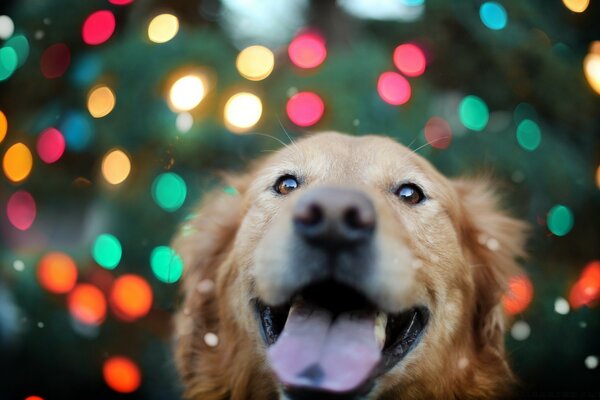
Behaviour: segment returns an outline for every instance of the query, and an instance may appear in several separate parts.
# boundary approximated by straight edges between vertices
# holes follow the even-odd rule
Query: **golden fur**
[[[377,136],[351,137],[335,133],[324,133],[311,136],[289,146],[254,164],[247,173],[228,179],[238,194],[216,190],[205,198],[195,217],[181,229],[173,244],[184,260],[183,302],[175,318],[176,359],[186,398],[206,400],[221,399],[278,399],[281,391],[266,361],[266,352],[250,302],[253,297],[276,298],[277,285],[285,279],[287,258],[295,256],[287,244],[290,209],[297,196],[295,192],[282,199],[272,195],[271,188],[277,177],[290,171],[301,171],[307,178],[305,186],[332,185],[356,188],[371,196],[378,216],[379,254],[385,261],[377,271],[372,284],[383,307],[392,310],[402,304],[426,303],[431,311],[429,326],[418,346],[393,368],[378,379],[368,399],[408,399],[439,398],[450,399],[501,398],[506,396],[514,380],[504,350],[504,319],[501,297],[510,276],[519,271],[515,259],[523,255],[525,224],[500,211],[495,195],[485,180],[447,179],[434,169],[426,160],[388,138]],[[390,185],[404,179],[419,181],[431,197],[427,206],[418,211],[405,209],[389,191]],[[204,334],[216,333],[220,341],[213,348],[205,343]]]

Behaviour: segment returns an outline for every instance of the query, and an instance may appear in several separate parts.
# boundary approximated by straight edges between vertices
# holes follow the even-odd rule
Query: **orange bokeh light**
[[[112,287],[110,298],[110,303],[117,316],[122,319],[128,321],[133,321],[146,315],[149,311],[152,305],[153,297],[153,293],[151,287],[145,279],[137,275],[131,274],[127,274],[116,279]]]
[[[60,294],[69,292],[75,285],[78,273],[76,265],[72,258],[66,254],[59,252],[52,252],[47,254],[40,260],[37,272],[37,276],[41,286],[50,292]]]
[[[600,261],[595,260],[586,265],[578,281],[573,286],[569,294],[569,302],[573,308],[578,308],[585,305],[593,305],[600,297]]]
[[[68,306],[72,316],[82,323],[89,325],[98,325],[102,323],[106,315],[106,301],[103,293],[96,287],[90,284],[82,283],[84,284],[78,284],[69,295],[68,300]]]
[[[530,304],[533,298],[533,285],[527,276],[523,275],[519,275],[512,277],[509,281],[509,286],[507,291],[503,297],[503,304],[506,314],[513,315],[523,312]]]
[[[104,379],[108,386],[116,392],[125,393],[131,393],[139,388],[141,381],[141,373],[137,365],[131,359],[121,356],[115,356],[106,360],[103,366],[103,373]]]
[[[45,400],[41,397],[37,396],[28,396],[28,397],[24,399],[27,400]]]

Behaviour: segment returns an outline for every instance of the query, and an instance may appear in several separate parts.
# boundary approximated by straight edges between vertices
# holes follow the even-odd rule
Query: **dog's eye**
[[[294,190],[299,186],[298,180],[294,176],[290,175],[284,175],[277,180],[274,186],[274,190],[278,193],[284,195],[288,194]]]
[[[425,196],[423,192],[420,187],[414,184],[410,183],[406,183],[401,185],[395,193],[402,200],[406,203],[412,205],[419,204],[425,200]]]

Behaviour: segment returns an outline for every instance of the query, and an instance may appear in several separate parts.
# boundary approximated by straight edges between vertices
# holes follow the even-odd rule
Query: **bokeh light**
[[[587,264],[584,268],[577,282],[573,285],[569,294],[569,302],[573,308],[578,308],[582,306],[590,306],[597,302],[600,297],[600,261],[594,260]]]
[[[92,139],[93,133],[91,121],[88,116],[80,112],[73,111],[68,113],[60,126],[59,130],[63,133],[66,141],[66,145],[68,149],[78,152],[87,149]]]
[[[517,140],[520,146],[524,149],[528,151],[532,151],[536,150],[539,146],[541,142],[541,131],[537,123],[529,119],[525,119],[519,123],[516,134]]]
[[[473,95],[468,95],[459,103],[459,117],[463,125],[470,130],[481,131],[486,127],[489,120],[489,111],[485,102],[480,98]]]
[[[183,262],[179,255],[174,250],[167,246],[159,246],[154,248],[150,257],[150,262],[153,273],[160,281],[167,283],[173,283],[179,280],[183,272]]]
[[[554,304],[554,308],[555,312],[559,314],[564,315],[568,314],[570,310],[569,302],[565,299],[561,297],[560,297],[555,300]]]
[[[167,172],[156,177],[152,185],[152,196],[155,202],[163,209],[170,212],[176,211],[181,207],[185,200],[187,195],[187,187],[184,180],[177,174],[172,172]]]
[[[306,127],[316,124],[323,117],[325,106],[323,101],[317,93],[309,92],[299,92],[292,96],[288,101],[286,107],[286,111],[290,121],[299,126]]]
[[[525,340],[530,336],[531,332],[531,328],[527,322],[523,321],[516,321],[511,328],[510,333],[511,331],[511,336],[516,340],[521,341]]]
[[[596,185],[600,190],[600,165],[599,165],[596,170]]]
[[[34,396],[29,396],[24,399],[26,400],[45,400],[42,397],[33,395]]]
[[[584,59],[583,64],[584,70],[584,74],[591,88],[598,94],[600,94],[600,54],[590,52]]]
[[[562,0],[565,7],[569,9],[569,10],[577,13],[581,13],[585,11],[588,7],[590,0]]]
[[[36,204],[34,199],[30,193],[20,190],[11,195],[7,203],[6,210],[9,222],[16,228],[22,231],[28,230],[34,222],[36,215]]]
[[[288,54],[292,63],[298,67],[307,69],[317,67],[323,63],[327,55],[324,37],[315,31],[308,31],[298,35],[293,39],[288,47]]]
[[[17,54],[13,48],[9,47],[2,47],[0,50],[0,82],[9,78],[13,74],[16,69],[18,65],[18,58]]]
[[[481,20],[486,27],[493,30],[501,30],[506,26],[507,22],[507,13],[504,7],[500,3],[494,2],[486,2],[481,5],[480,10],[480,16]]]
[[[84,22],[82,29],[82,37],[84,42],[89,45],[98,45],[104,43],[111,37],[114,32],[116,24],[115,18],[112,12],[107,10],[100,10],[89,15]]]
[[[48,128],[41,133],[37,141],[37,151],[38,155],[42,161],[48,164],[54,163],[60,159],[64,153],[66,144],[63,136],[61,132],[54,128]]]
[[[104,178],[109,184],[116,185],[122,183],[129,176],[131,169],[131,162],[128,156],[124,151],[117,149],[113,149],[105,155],[102,161],[101,170]]]
[[[5,174],[8,179],[16,183],[23,181],[28,177],[32,169],[33,161],[32,155],[28,147],[22,143],[16,143],[9,148],[6,152],[3,159],[3,169]]]
[[[247,131],[257,124],[262,115],[262,103],[259,97],[251,93],[246,92],[243,92],[232,95],[225,104],[224,113],[224,118],[227,128],[234,132],[238,133]]]
[[[108,1],[112,4],[119,5],[127,5],[133,2],[135,0],[110,0]]]
[[[103,376],[106,383],[112,390],[121,393],[131,393],[138,389],[141,383],[141,373],[139,368],[131,359],[121,356],[113,356],[106,360],[103,365]]]
[[[206,89],[203,80],[198,75],[187,75],[178,79],[171,87],[169,93],[169,105],[172,110],[178,112],[191,110],[200,104],[205,95]]]
[[[9,16],[5,15],[0,15],[0,40],[5,40],[9,38],[13,35],[14,29],[14,24],[12,20]]]
[[[17,56],[17,67],[22,66],[26,61],[29,55],[30,49],[29,42],[27,38],[23,35],[18,34],[12,37],[5,42],[5,47],[10,47],[16,52]]]
[[[114,281],[110,294],[110,303],[117,316],[126,321],[133,321],[147,315],[151,308],[153,300],[153,293],[151,288],[147,281],[142,277],[134,274],[127,274],[121,276]]]
[[[547,217],[547,224],[548,228],[554,235],[559,236],[564,236],[570,232],[573,226],[574,222],[573,214],[569,208],[563,205],[556,205],[549,210]]]
[[[187,132],[192,128],[194,121],[193,117],[190,113],[186,112],[182,112],[177,115],[176,122],[176,126],[178,130],[182,133],[186,133]]]
[[[164,43],[169,41],[175,37],[179,29],[179,21],[177,17],[171,14],[160,14],[153,18],[148,25],[148,37],[152,42],[159,43]]]
[[[408,76],[413,77],[420,76],[425,72],[426,66],[426,57],[422,50],[417,45],[411,44],[402,44],[395,48],[393,55],[393,61],[399,71]]]
[[[392,105],[402,105],[409,101],[412,93],[410,84],[403,76],[395,72],[384,72],[379,77],[377,87],[378,92],[381,98],[386,102]]]
[[[99,118],[103,117],[107,115],[112,111],[115,106],[116,100],[115,95],[111,89],[107,86],[102,85],[92,88],[88,96],[87,105],[89,113],[95,118]]]
[[[117,267],[122,257],[122,249],[120,241],[114,236],[110,234],[100,234],[93,243],[92,248],[92,255],[97,264],[107,269],[113,269]]]
[[[427,141],[433,148],[443,149],[447,148],[450,144],[452,139],[452,133],[451,128],[448,122],[442,118],[438,117],[431,117],[427,122],[424,128],[424,134]]]
[[[86,283],[76,284],[74,289],[69,293],[68,300],[68,307],[71,314],[75,319],[84,324],[89,325],[99,325],[104,321],[106,314],[106,300],[103,293],[96,286]]]
[[[8,123],[7,119],[5,115],[1,110],[0,113],[0,143],[3,141],[7,133],[8,129]]]
[[[64,75],[70,64],[71,58],[70,49],[64,43],[57,43],[47,48],[43,53],[40,60],[41,73],[47,78],[50,79],[58,78]]]
[[[252,81],[258,81],[267,78],[273,70],[274,66],[274,56],[273,52],[264,46],[256,45],[243,49],[239,54],[236,60],[236,67],[239,73],[245,78]]]
[[[516,275],[509,280],[508,289],[503,298],[503,304],[506,314],[513,315],[523,312],[530,304],[533,298],[533,285],[527,276],[523,275]]]
[[[76,284],[78,273],[77,266],[70,256],[61,252],[50,252],[42,257],[38,264],[37,275],[38,280],[43,288],[50,292],[58,294],[62,294],[70,292]]]

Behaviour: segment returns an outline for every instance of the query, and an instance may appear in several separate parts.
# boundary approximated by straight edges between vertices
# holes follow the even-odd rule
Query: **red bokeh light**
[[[7,203],[6,210],[8,219],[14,227],[22,231],[28,230],[32,225],[36,216],[36,204],[34,198],[27,191],[20,190],[11,195]]]
[[[139,276],[131,274],[127,274],[116,279],[112,287],[110,297],[110,303],[117,316],[126,321],[131,321],[147,315],[152,305],[153,297],[152,289],[145,279]]]
[[[417,46],[413,44],[404,44],[399,46],[394,50],[393,57],[394,63],[400,72],[410,77],[414,77],[422,75],[425,71],[426,65],[426,58],[422,50]]]
[[[107,10],[101,10],[93,13],[88,16],[85,21],[82,28],[82,36],[85,43],[91,45],[98,45],[104,43],[111,37],[115,30],[116,22],[113,13]]]
[[[48,79],[52,79],[60,77],[65,73],[69,66],[71,57],[69,48],[63,42],[49,46],[43,53],[40,60],[41,73]]]
[[[293,64],[301,68],[309,69],[317,67],[323,63],[327,55],[327,52],[324,38],[319,34],[313,31],[309,31],[300,34],[292,40],[288,48],[289,57]]]
[[[121,356],[115,356],[105,360],[103,367],[103,376],[106,383],[112,390],[121,393],[131,393],[138,389],[141,383],[141,373],[139,368],[131,359]]]
[[[48,128],[39,135],[37,143],[37,151],[39,156],[42,161],[49,164],[58,161],[65,151],[65,140],[61,132],[54,128]]]
[[[600,261],[595,260],[586,265],[578,281],[573,286],[569,294],[569,302],[573,308],[578,308],[585,305],[590,306],[594,305],[599,298],[600,300]]]
[[[68,300],[68,306],[71,313],[74,318],[83,323],[89,325],[98,325],[102,323],[106,315],[106,301],[103,293],[96,287],[90,284],[81,283],[77,285],[69,295]]]
[[[290,120],[295,124],[302,127],[306,127],[314,125],[322,118],[324,111],[324,103],[318,95],[312,92],[299,92],[290,98],[287,103],[286,108],[287,114]]]
[[[119,5],[127,5],[133,2],[135,0],[110,0],[108,1],[112,4]]]
[[[433,117],[428,120],[425,126],[424,130],[424,134],[427,141],[431,146],[436,148],[443,149],[447,148],[450,144],[452,137],[452,133],[451,128],[447,121],[442,118],[438,117]]]
[[[69,292],[75,285],[78,273],[76,265],[72,258],[66,254],[59,252],[51,252],[42,257],[38,265],[37,276],[41,286],[50,292],[60,294]]]
[[[533,285],[527,276],[523,275],[518,275],[513,277],[509,281],[509,285],[507,293],[503,297],[503,302],[504,308],[507,314],[512,315],[523,312],[530,304],[533,298]]]
[[[33,395],[34,396],[28,396],[28,397],[24,399],[26,400],[45,400],[42,397]]]
[[[382,99],[386,102],[393,105],[402,105],[409,101],[411,94],[411,88],[409,82],[401,75],[395,72],[384,72],[379,76],[377,87],[378,92]]]

